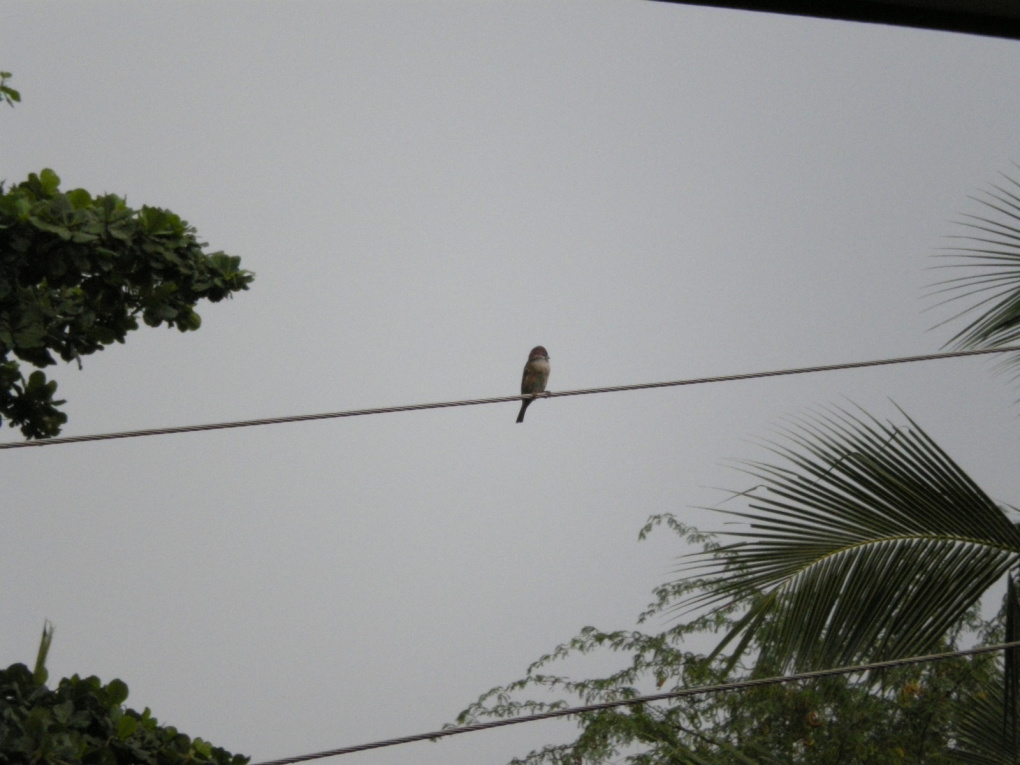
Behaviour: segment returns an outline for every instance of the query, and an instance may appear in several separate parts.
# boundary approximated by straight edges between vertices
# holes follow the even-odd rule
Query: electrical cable
[[[0,443],[0,449],[30,448],[65,444],[227,429],[410,411],[521,401],[529,396],[516,395],[490,398],[429,403],[268,418],[185,426],[177,426],[129,431]],[[955,351],[914,356],[757,372],[651,383],[644,383],[543,393],[536,395],[540,398],[550,398],[736,381],[851,369],[1020,351],[1020,345],[998,348]]]
[[[629,706],[702,694],[733,691],[768,685],[883,669],[998,651],[1020,647],[1020,641],[1006,643],[950,652],[883,661],[860,665],[812,671],[776,677],[751,679],[722,684],[699,687],[548,711],[519,717],[491,721],[379,741],[314,753],[261,762],[255,765],[284,765],[369,750],[506,726],[543,720],[624,706]]]

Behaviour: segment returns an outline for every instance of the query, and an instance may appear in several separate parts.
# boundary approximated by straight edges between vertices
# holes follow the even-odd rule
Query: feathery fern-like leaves
[[[962,319],[966,322],[946,343],[947,347],[961,349],[991,348],[1020,343],[1020,182],[1006,175],[1002,185],[993,184],[972,199],[985,208],[985,215],[966,214],[957,222],[967,229],[967,233],[953,236],[962,245],[946,248],[941,257],[959,260],[944,267],[966,269],[967,274],[933,284],[933,293],[946,296],[938,305],[956,301],[969,301],[968,305],[938,326]],[[1011,355],[1000,362],[1000,368],[1013,369],[1020,367],[1020,355]]]
[[[726,557],[693,556],[687,567],[714,578],[708,590],[683,604],[689,608],[746,603],[748,611],[727,634],[717,651],[736,641],[735,660],[753,635],[774,668],[814,668],[909,655],[931,650],[986,592],[1020,562],[1020,529],[915,422],[907,418],[908,427],[895,427],[862,413],[834,409],[800,420],[786,432],[788,443],[771,445],[782,464],[752,463],[746,468],[764,487],[749,498],[746,511],[726,511],[748,523],[748,531],[724,533],[738,541],[723,547]]]

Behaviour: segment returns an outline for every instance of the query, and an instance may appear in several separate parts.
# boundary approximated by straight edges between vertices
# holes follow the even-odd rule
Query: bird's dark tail
[[[524,420],[525,412],[528,407],[534,399],[529,399],[523,400],[516,422],[521,424]]]

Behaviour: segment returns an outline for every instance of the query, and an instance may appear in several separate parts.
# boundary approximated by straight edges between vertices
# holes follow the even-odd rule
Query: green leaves
[[[960,225],[968,230],[968,234],[951,237],[970,245],[948,248],[943,257],[961,261],[944,267],[968,270],[966,275],[938,282],[933,293],[946,296],[939,305],[958,300],[971,302],[968,306],[938,326],[963,318],[967,322],[953,336],[946,345],[958,348],[989,348],[1020,343],[1020,183],[1004,174],[1004,185],[992,184],[989,189],[972,198],[984,208],[985,215],[964,215]],[[1007,366],[1020,365],[1020,357],[1014,357],[1003,362]]]
[[[191,227],[176,214],[153,206],[130,209],[122,198],[111,194],[94,197],[83,188],[61,193],[59,176],[46,168],[4,193],[0,186],[0,364],[8,365],[8,376],[0,376],[0,419],[21,427],[24,436],[34,438],[56,435],[66,418],[55,410],[56,402],[22,400],[28,390],[12,357],[41,368],[56,362],[54,356],[76,362],[114,342],[124,342],[127,334],[139,327],[139,317],[147,326],[170,326],[184,332],[199,329],[202,320],[194,308],[200,300],[219,301],[247,288],[254,276],[240,267],[240,258],[220,252],[205,254]]]
[[[725,557],[696,556],[690,567],[709,574],[708,592],[687,600],[686,607],[743,603],[748,609],[716,651],[739,638],[734,660],[754,639],[771,669],[828,667],[934,651],[947,631],[962,620],[985,592],[1020,561],[1020,531],[1003,512],[914,421],[901,428],[836,410],[803,421],[787,433],[790,445],[772,445],[782,464],[754,463],[748,469],[765,487],[753,494],[747,511],[731,513],[748,521],[751,530],[727,535],[742,540],[723,547]]]
[[[140,713],[122,706],[128,695],[128,685],[117,679],[104,686],[97,677],[82,678],[77,675],[61,680],[56,689],[50,690],[22,664],[15,664],[0,672],[0,762],[33,762],[42,765],[64,765],[68,763],[106,763],[110,765],[134,765],[138,763],[158,763],[166,765],[245,765],[250,758],[229,753],[198,738],[192,739],[170,726],[161,727],[148,709]]]
[[[54,628],[52,624],[47,620],[44,625],[41,637],[35,665],[33,672],[33,680],[38,685],[44,685],[48,677],[48,671],[45,666],[49,650],[52,643]]]
[[[8,72],[0,72],[0,101],[4,102],[13,107],[14,103],[20,102],[21,98],[20,93],[5,83],[13,76]]]
[[[56,381],[48,381],[41,371],[34,371],[27,380],[22,376],[18,364],[13,361],[0,362],[0,413],[13,422],[22,423],[22,431],[28,438],[41,438],[54,436],[60,432],[60,428],[67,420],[67,415],[57,409],[65,401],[53,399],[57,386]]]
[[[47,167],[40,174],[30,173],[28,180],[20,185],[30,191],[38,198],[53,198],[57,194],[59,186],[60,180],[56,173]]]
[[[1002,700],[986,689],[1001,687],[997,658],[989,654],[885,670],[880,685],[846,675],[582,713],[575,718],[580,732],[572,742],[546,745],[510,762],[531,765],[562,765],[566,763],[654,765],[665,763],[772,763],[790,765],[940,763],[960,762],[955,745],[967,740],[967,753],[979,756],[990,753],[979,737],[990,729],[996,739],[1002,739]],[[517,717],[529,713],[628,698],[643,694],[731,682],[762,674],[724,660],[691,652],[690,645],[704,645],[719,630],[734,626],[735,607],[711,613],[703,611],[688,620],[671,620],[667,629],[650,635],[636,630],[605,632],[590,626],[531,665],[524,678],[490,690],[458,716],[458,724]],[[656,599],[639,621],[659,623],[669,610],[714,586],[714,580],[691,577],[657,588]],[[655,526],[668,526],[687,544],[699,544],[707,560],[733,561],[733,553],[668,516],[652,516],[641,537]],[[995,625],[981,622],[974,610],[968,615],[964,627],[998,642]],[[595,666],[616,667],[615,671],[587,679],[577,679],[577,669],[594,666],[587,654],[604,654]],[[769,649],[763,632],[753,634],[748,652],[758,656]],[[962,630],[952,630],[939,644],[947,652],[957,647]],[[566,661],[568,674],[556,663]],[[974,762],[1012,762],[992,759]]]

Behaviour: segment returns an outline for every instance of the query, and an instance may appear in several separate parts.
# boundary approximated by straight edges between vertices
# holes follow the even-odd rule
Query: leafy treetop
[[[198,329],[201,322],[194,305],[203,298],[215,303],[249,287],[254,275],[240,268],[240,258],[219,252],[205,254],[193,228],[171,211],[144,205],[139,211],[128,207],[124,199],[110,193],[95,197],[82,188],[61,192],[58,174],[48,168],[5,191],[0,183],[0,419],[20,427],[26,438],[57,436],[67,416],[56,407],[65,402],[53,400],[57,384],[36,371],[25,377],[16,358],[40,368],[56,363],[53,354],[81,365],[81,358],[115,342],[123,343],[127,333],[138,328],[138,315],[149,326],[167,325],[183,332]]]
[[[993,653],[889,669],[871,676],[839,676],[578,713],[575,720],[580,731],[574,740],[546,745],[510,761],[510,765],[674,765],[830,765],[880,765],[974,763],[1015,763],[1015,750],[1003,726],[1003,664]],[[760,663],[768,648],[754,633],[745,653],[755,663],[749,667],[689,650],[688,645],[713,641],[717,632],[730,630],[742,618],[740,604],[730,603],[715,610],[686,613],[663,631],[583,629],[577,636],[532,663],[523,678],[489,690],[460,714],[456,724],[463,725],[684,689],[776,675],[776,666]],[[684,607],[696,594],[719,586],[712,577],[693,576],[655,588],[656,599],[639,618],[639,624],[654,623]],[[653,516],[641,532],[642,539],[656,526],[666,525],[688,545],[701,545],[705,556],[740,569],[734,551],[666,514]],[[983,621],[975,607],[934,648],[939,651],[957,650],[962,639],[977,637],[982,644],[999,643],[1003,637],[1001,620]],[[580,679],[562,672],[586,655],[606,657],[615,653],[622,657],[618,669],[594,678]]]
[[[80,763],[101,763],[105,765],[134,765],[138,763],[157,765],[245,765],[250,758],[230,753],[199,738],[191,738],[171,726],[160,726],[147,707],[142,713],[121,706],[129,694],[125,682],[114,680],[104,686],[97,677],[81,678],[77,675],[61,680],[55,689],[49,689],[23,664],[15,664],[0,672],[0,761],[34,763],[41,765],[72,765]]]

